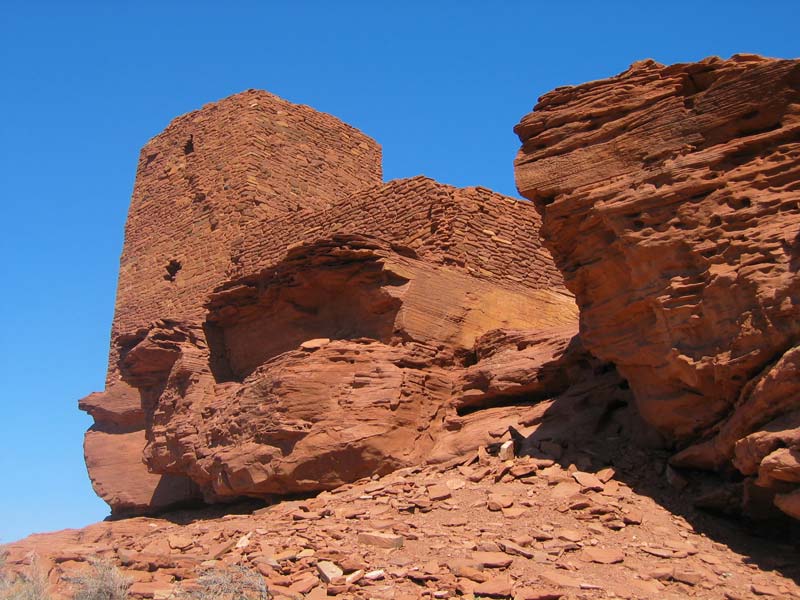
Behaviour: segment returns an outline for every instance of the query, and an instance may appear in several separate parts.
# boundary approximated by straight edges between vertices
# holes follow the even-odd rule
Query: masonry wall
[[[231,249],[242,234],[280,217],[308,210],[323,210],[363,188],[381,183],[381,150],[375,141],[335,118],[305,106],[292,104],[266,92],[249,90],[178,118],[143,148],[125,232],[112,339],[163,317],[198,318],[202,309],[202,299],[208,291],[226,279],[231,263]]]
[[[391,182],[363,190],[327,209],[288,215],[249,228],[235,249],[236,275],[248,274],[276,263],[283,257],[288,246],[340,233],[356,233],[378,237],[413,250],[424,260],[467,272],[476,277],[513,287],[567,291],[548,251],[543,248],[536,233],[540,226],[540,218],[532,203],[513,199],[483,188],[456,188],[425,177],[416,177]]]

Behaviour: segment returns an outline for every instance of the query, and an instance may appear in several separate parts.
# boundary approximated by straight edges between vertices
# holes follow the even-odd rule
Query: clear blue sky
[[[555,87],[609,76],[624,70],[631,62],[650,57],[665,63],[692,61],[708,56],[748,52],[784,57],[800,56],[800,2],[665,2],[409,1],[229,2],[146,0],[134,2],[5,0],[0,6],[0,199],[2,271],[0,346],[0,544],[33,532],[82,526],[107,516],[106,506],[94,496],[83,465],[82,435],[91,420],[77,410],[77,399],[103,386],[122,233],[140,147],[174,117],[246,88],[261,88],[338,116],[378,140],[383,148],[386,179],[424,174],[455,185],[483,185],[514,195],[512,161],[517,145],[511,129],[543,93]]]

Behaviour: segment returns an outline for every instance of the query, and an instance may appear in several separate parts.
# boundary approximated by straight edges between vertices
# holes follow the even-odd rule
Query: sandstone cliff
[[[697,63],[665,66],[647,60],[612,78],[547,93],[515,129],[523,144],[516,161],[516,178],[521,193],[534,201],[544,220],[541,232],[580,308],[580,333],[586,347],[597,356],[614,363],[631,384],[641,416],[681,451],[672,459],[675,466],[724,471],[736,468],[744,477],[745,502],[753,512],[765,495],[787,514],[800,518],[800,379],[798,371],[800,323],[800,62],[739,55],[725,61],[714,57]]]

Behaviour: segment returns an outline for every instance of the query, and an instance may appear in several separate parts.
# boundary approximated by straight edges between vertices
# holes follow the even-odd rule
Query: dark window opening
[[[175,281],[176,276],[182,267],[181,263],[178,261],[173,259],[167,264],[166,268],[167,274],[164,275],[164,279],[168,281]]]

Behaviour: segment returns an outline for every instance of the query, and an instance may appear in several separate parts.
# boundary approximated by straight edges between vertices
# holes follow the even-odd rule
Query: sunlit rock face
[[[313,492],[423,461],[445,461],[491,440],[510,425],[519,426],[520,410],[509,405],[562,392],[566,384],[559,362],[577,328],[577,307],[537,234],[541,221],[533,205],[479,188],[459,189],[422,177],[382,183],[379,146],[364,134],[330,116],[262,92],[247,91],[178,118],[143,148],[125,234],[106,389],[80,402],[96,420],[85,441],[86,462],[95,488],[117,514],[150,513],[183,503]],[[484,424],[475,412],[503,405],[500,412],[487,413]],[[499,355],[509,357],[513,366],[496,365]]]
[[[641,416],[681,450],[672,460],[675,466],[722,470],[736,468],[746,477],[745,489],[763,488],[783,512],[800,517],[798,444],[800,301],[800,62],[739,55],[725,61],[714,57],[697,63],[665,66],[646,60],[615,77],[549,92],[515,128],[523,144],[515,162],[518,190],[535,203],[543,218],[542,235],[579,306],[581,339],[592,354],[614,363],[632,387]]]

